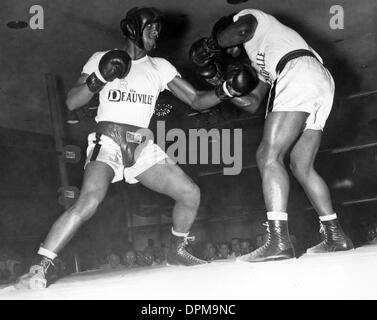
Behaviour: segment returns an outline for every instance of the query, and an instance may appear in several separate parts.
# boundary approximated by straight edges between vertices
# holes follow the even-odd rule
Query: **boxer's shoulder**
[[[152,64],[157,66],[158,67],[164,67],[162,66],[172,65],[167,59],[160,57],[153,57],[149,56],[149,59]]]
[[[87,63],[92,62],[92,63],[96,62],[99,63],[100,59],[108,52],[111,50],[107,50],[105,51],[97,51],[90,55],[90,56],[87,61]]]
[[[167,59],[159,57],[149,57],[149,60],[152,67],[158,72],[166,72],[172,70],[170,69],[175,69],[175,68],[172,63],[170,63]]]

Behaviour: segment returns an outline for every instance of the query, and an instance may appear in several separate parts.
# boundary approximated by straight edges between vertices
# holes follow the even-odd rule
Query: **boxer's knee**
[[[297,180],[301,181],[305,181],[309,178],[310,174],[313,169],[312,165],[309,163],[300,159],[300,157],[294,154],[290,154],[290,170]]]
[[[278,165],[282,165],[283,163],[284,155],[279,148],[270,144],[264,143],[262,142],[259,146],[256,153],[256,157],[257,165],[260,171],[264,171],[271,167]]]
[[[69,214],[80,224],[90,219],[95,213],[101,201],[98,198],[94,193],[89,192],[80,196],[79,200],[68,210]]]
[[[267,155],[266,150],[265,144],[261,143],[258,148],[256,152],[256,160],[258,168],[261,170],[263,169],[264,161],[265,160]]]
[[[189,207],[195,208],[199,207],[200,201],[200,189],[195,183],[191,182],[186,184],[181,188],[181,189],[179,193],[179,198],[175,200],[180,201]]]

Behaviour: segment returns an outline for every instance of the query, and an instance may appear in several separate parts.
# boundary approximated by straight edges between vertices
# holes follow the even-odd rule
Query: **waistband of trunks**
[[[309,56],[313,57],[319,61],[315,54],[311,51],[306,49],[297,49],[299,50],[294,50],[284,55],[279,61],[276,67],[276,74],[280,74],[288,62],[299,57],[305,56]]]
[[[148,135],[148,129],[143,128],[131,125],[111,122],[107,121],[102,121],[97,123],[95,131],[96,133],[105,135],[109,137],[113,140],[119,145],[121,146],[127,143],[136,143],[140,144],[148,139],[152,139],[152,137]]]

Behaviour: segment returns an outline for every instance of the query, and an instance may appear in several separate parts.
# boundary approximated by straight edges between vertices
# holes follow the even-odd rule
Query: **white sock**
[[[52,260],[54,260],[57,256],[57,254],[42,247],[40,247],[37,254],[42,255]]]
[[[280,220],[287,221],[288,219],[288,214],[286,212],[272,211],[271,212],[267,212],[267,219],[270,220]]]
[[[323,216],[319,216],[320,221],[328,221],[337,219],[337,215],[336,213],[332,213],[334,214]]]
[[[183,233],[174,231],[173,226],[171,230],[171,231],[174,236],[181,237],[188,237],[189,233],[190,232],[186,233]]]

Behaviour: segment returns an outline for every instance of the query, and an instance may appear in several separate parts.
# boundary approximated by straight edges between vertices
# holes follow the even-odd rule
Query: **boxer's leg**
[[[331,198],[329,189],[326,183],[314,168],[314,162],[321,142],[322,130],[313,130],[309,129],[304,131],[292,150],[290,156],[290,165],[292,172],[305,191],[314,208],[317,212],[321,221],[321,229],[324,234],[324,240],[319,244],[307,250],[307,253],[319,253],[348,250],[353,248],[352,242],[344,233],[338,221],[331,202]]]
[[[179,166],[166,159],[148,169],[136,177],[139,182],[150,189],[163,194],[169,196],[175,200],[175,204],[173,210],[173,217],[172,240],[168,256],[168,263],[172,264],[193,265],[207,263],[195,257],[188,253],[185,249],[190,229],[195,219],[200,202],[200,189],[183,171]]]
[[[78,199],[76,203],[61,215],[53,225],[38,252],[41,257],[40,263],[36,265],[31,266],[30,272],[19,279],[18,284],[18,288],[43,288],[49,286],[49,275],[53,266],[53,261],[59,252],[72,238],[82,224],[94,215],[98,206],[102,201],[114,176],[114,171],[110,166],[102,162],[95,161],[87,164],[84,175],[83,185]]]
[[[289,177],[284,164],[284,158],[287,151],[300,135],[305,124],[308,114],[305,112],[296,111],[294,112],[271,112],[266,119],[262,141],[257,151],[257,163],[262,179],[262,186],[265,204],[267,209],[267,231],[269,235],[268,241],[261,247],[249,254],[238,258],[238,260],[252,262],[292,258],[295,256],[293,247],[289,239],[288,224],[287,205],[289,193]]]
[[[265,123],[263,137],[261,142],[258,148],[256,157],[258,166],[262,179],[263,194],[267,211],[271,211],[286,212],[289,190],[289,179],[287,170],[284,164],[284,158],[287,151],[297,139],[301,133],[308,114],[304,112],[271,112],[268,116]]]
[[[53,225],[43,244],[43,248],[52,252],[57,253],[68,243],[82,224],[94,215],[99,205],[103,200],[107,192],[109,186],[114,176],[114,171],[110,166],[102,162],[96,161],[88,163],[85,169],[83,183],[79,197],[76,203],[61,215]]]
[[[321,143],[322,131],[320,130],[305,130],[295,145],[290,154],[290,167],[293,174],[298,181],[302,186],[313,206],[320,216],[326,216],[334,213],[329,190],[324,180],[318,175],[313,166],[317,152]]]

